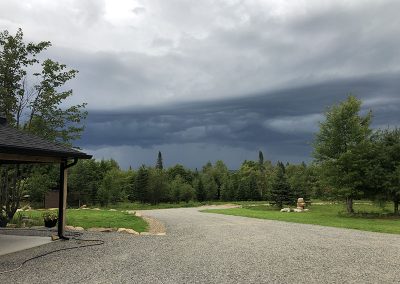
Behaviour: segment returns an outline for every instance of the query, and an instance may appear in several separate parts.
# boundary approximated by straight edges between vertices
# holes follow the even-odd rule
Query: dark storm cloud
[[[327,107],[346,98],[350,91],[364,101],[363,112],[372,109],[374,114],[374,126],[381,126],[386,124],[399,125],[400,119],[398,115],[400,108],[400,85],[398,74],[374,76],[350,80],[340,80],[266,94],[253,95],[245,98],[207,102],[189,103],[157,108],[130,111],[126,110],[107,112],[90,111],[85,132],[80,142],[83,147],[101,147],[106,145],[112,147],[124,145],[151,148],[158,145],[199,143],[235,147],[255,152],[262,148],[268,150],[273,149],[273,155],[277,160],[281,156],[289,157],[293,156],[296,161],[300,159],[309,160],[314,132],[318,129],[318,122],[323,119],[323,113]]]

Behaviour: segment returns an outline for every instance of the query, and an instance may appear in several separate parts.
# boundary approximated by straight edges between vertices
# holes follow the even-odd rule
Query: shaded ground
[[[84,233],[83,238],[100,238],[105,241],[105,245],[56,253],[28,263],[20,271],[6,275],[0,275],[0,283],[142,283],[279,283],[298,282],[361,283],[398,283],[400,236],[352,230],[247,218],[198,212],[197,208],[182,208],[145,211],[145,214],[161,221],[166,225],[167,236],[136,236],[114,233]],[[0,258],[0,270],[8,269],[29,257],[64,246],[77,245],[76,240],[67,242],[56,242],[22,252],[14,253]]]
[[[51,241],[50,237],[25,236],[11,235],[4,234],[0,234],[0,256],[22,250],[50,243]]]

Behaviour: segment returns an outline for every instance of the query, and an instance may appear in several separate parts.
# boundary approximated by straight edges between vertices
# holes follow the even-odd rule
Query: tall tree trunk
[[[346,200],[346,205],[347,213],[351,214],[354,213],[353,204],[353,198],[351,197],[347,197]]]

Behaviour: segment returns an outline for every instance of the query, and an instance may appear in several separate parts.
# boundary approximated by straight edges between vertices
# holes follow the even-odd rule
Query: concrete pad
[[[51,242],[51,238],[49,237],[26,236],[8,235],[6,235],[0,234],[0,256],[3,255],[23,250],[43,245]]]

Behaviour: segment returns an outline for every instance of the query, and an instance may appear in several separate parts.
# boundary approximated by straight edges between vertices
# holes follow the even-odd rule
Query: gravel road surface
[[[93,233],[85,232],[82,238],[98,238],[105,241],[105,245],[58,252],[29,262],[20,270],[9,274],[0,274],[0,283],[400,283],[400,235],[394,235],[282,222],[206,213],[200,213],[196,207],[145,211],[141,212],[166,224],[167,236],[135,236],[118,233]],[[76,240],[61,241],[0,257],[0,270],[15,268],[26,259],[56,249],[78,245]]]

